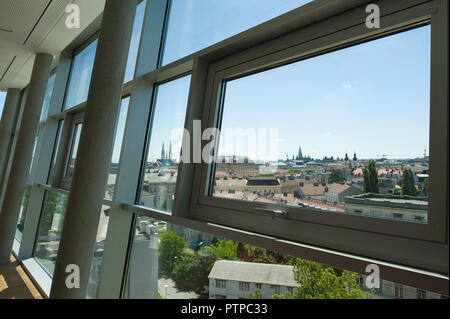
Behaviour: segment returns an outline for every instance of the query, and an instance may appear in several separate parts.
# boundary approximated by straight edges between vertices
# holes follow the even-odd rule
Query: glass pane
[[[17,226],[16,231],[16,239],[20,242],[22,238],[22,235],[26,216],[32,188],[31,185],[26,185],[22,201],[22,205],[21,205],[19,217]]]
[[[215,166],[215,183],[212,195],[229,199],[262,202],[337,212],[423,223],[427,221],[428,199],[428,159],[430,104],[430,25],[415,29],[241,78],[225,82],[226,90],[224,98],[218,162]]]
[[[114,144],[113,149],[112,158],[110,166],[106,192],[105,195],[105,199],[109,200],[113,199],[116,181],[119,169],[119,164],[122,145],[128,110],[129,102],[130,98],[128,96],[122,100],[119,112],[119,116],[116,128]]]
[[[6,92],[0,92],[0,119],[2,118],[3,110],[6,98]]]
[[[268,298],[321,299],[361,299],[365,298],[384,299],[395,298],[394,283],[382,280],[374,290],[367,288],[366,275],[326,266],[322,264],[294,257],[277,252],[216,236],[139,215],[136,222],[135,232],[129,261],[125,292],[125,298],[136,299],[224,299]],[[404,298],[416,298],[425,294],[415,288],[402,286]],[[437,293],[425,292],[426,298],[442,298]]]
[[[255,26],[312,1],[313,0],[248,0],[244,1],[236,0],[221,1],[213,0],[186,0],[184,1],[172,1],[163,57],[163,65],[168,64],[183,57],[200,50]]]
[[[56,163],[59,146],[61,138],[62,129],[64,124],[64,120],[60,120],[58,124],[58,129],[56,138],[53,150],[52,159],[50,168],[49,173],[49,177],[52,176],[54,168]]]
[[[51,100],[51,98],[54,86],[56,74],[53,74],[49,79],[47,85],[44,99],[41,116],[40,121],[42,121],[46,120],[48,113]]]
[[[35,245],[34,256],[36,259],[50,275],[53,275],[56,258],[59,246],[59,243],[65,215],[68,196],[60,193],[46,191],[45,198],[41,214],[37,238]]]
[[[72,67],[64,109],[70,108],[86,101],[88,96],[90,83],[98,40],[96,39],[78,54],[75,56]],[[124,81],[127,82],[133,79],[141,32],[145,8],[145,1],[142,1],[137,7],[136,15],[134,23],[127,63]]]
[[[141,205],[160,210],[171,212],[174,198],[177,178],[178,165],[180,156],[182,137],[182,131],[184,127],[185,118],[190,82],[190,75],[167,83],[163,84],[158,87],[157,96],[154,105],[153,127],[152,127],[144,176],[143,187],[141,192],[140,201]]]
[[[100,273],[103,255],[106,236],[109,222],[110,212],[111,207],[103,205],[102,210],[100,217],[97,235],[96,240],[96,244],[90,272],[89,284],[88,287],[87,298],[96,298],[99,280],[100,280]]]
[[[144,17],[146,4],[146,0],[139,3],[137,7],[135,19],[132,32],[132,36],[130,46],[125,74],[124,83],[128,82],[133,80],[139,46],[139,45]]]
[[[31,174],[34,162],[35,156],[36,151],[39,140],[39,135],[36,135],[35,142],[33,148],[32,158],[31,161],[28,174],[30,175]],[[39,133],[39,130],[38,131]]]
[[[65,103],[64,109],[68,109],[74,106],[81,104],[87,100],[91,77],[95,56],[98,39],[89,44],[87,47],[74,57],[71,71]]]
[[[71,151],[69,156],[69,160],[67,166],[65,178],[72,178],[75,166],[75,163],[79,144],[82,128],[82,123],[75,125],[74,133],[73,134]]]

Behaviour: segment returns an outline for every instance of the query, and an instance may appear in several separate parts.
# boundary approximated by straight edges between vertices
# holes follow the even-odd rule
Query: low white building
[[[427,222],[428,203],[428,199],[423,197],[403,196],[398,195],[365,193],[359,195],[349,196],[345,197],[345,202],[344,204],[345,212],[355,214],[380,218],[385,218],[417,222]]]
[[[408,286],[403,285],[388,281],[380,280],[380,287],[375,289],[376,293],[373,299],[446,299],[449,297],[442,295],[432,292],[423,290]],[[369,291],[365,284],[367,276],[361,275],[359,279],[359,284],[360,288],[366,291]]]
[[[253,263],[249,262],[220,260],[216,261],[209,275],[209,299],[240,299],[247,298],[250,293],[255,293],[258,288],[262,294],[262,298],[267,299],[276,294],[284,294],[288,291],[294,293],[298,284],[294,278],[293,266],[273,264]]]

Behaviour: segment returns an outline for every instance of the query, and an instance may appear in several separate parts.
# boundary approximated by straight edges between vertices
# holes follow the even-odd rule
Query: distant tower
[[[348,155],[346,152],[344,160],[347,161],[349,161]]]
[[[168,159],[171,160],[172,158],[172,146],[170,141],[169,151],[168,155]]]
[[[300,160],[304,159],[303,158],[302,151],[301,150],[301,146],[299,146],[298,157],[297,159]]]
[[[355,152],[354,154],[353,161],[357,161],[357,157]]]
[[[165,156],[164,141],[163,141],[161,153],[161,159],[164,160],[166,159]]]

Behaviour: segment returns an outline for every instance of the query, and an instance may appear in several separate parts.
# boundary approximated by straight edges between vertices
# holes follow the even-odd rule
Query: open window
[[[446,14],[441,1],[421,3],[377,1],[382,8],[381,29],[368,29],[365,23],[363,6],[337,16],[330,21],[320,22],[209,64],[208,81],[203,112],[203,129],[210,127],[220,130],[211,140],[202,143],[210,157],[196,168],[190,216],[198,219],[293,241],[436,272],[448,273],[448,136],[442,133],[448,126],[448,93],[443,84],[448,82],[448,75],[442,66],[446,64]]]
[[[84,113],[80,113],[70,118],[72,119],[64,121],[69,124],[70,123],[70,127],[69,138],[65,140],[65,160],[62,167],[63,171],[61,173],[60,186],[65,189],[70,189],[70,187],[75,167],[75,163],[78,151],[78,148],[82,130],[83,124],[83,119]]]

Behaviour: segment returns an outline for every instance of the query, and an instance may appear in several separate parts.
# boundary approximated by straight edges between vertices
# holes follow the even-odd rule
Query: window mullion
[[[208,74],[208,63],[200,59],[195,59],[193,67],[188,102],[185,121],[185,132],[183,136],[183,152],[189,151],[191,163],[181,163],[179,164],[174,205],[172,216],[184,217],[188,217],[193,188],[195,168],[194,158],[199,156],[193,152],[201,151],[201,131],[200,136],[196,136],[193,123],[197,120],[201,120],[204,100],[204,94],[206,86]]]
[[[120,298],[127,259],[130,234],[133,221],[133,215],[123,211],[118,204],[123,203],[135,204],[137,188],[141,173],[141,167],[146,140],[146,132],[143,128],[147,127],[150,109],[150,105],[154,89],[143,77],[143,75],[154,70],[158,67],[160,49],[168,0],[151,0],[147,2],[136,67],[123,141],[115,192],[108,229],[103,259],[100,274],[100,278],[97,295],[98,298]]]

